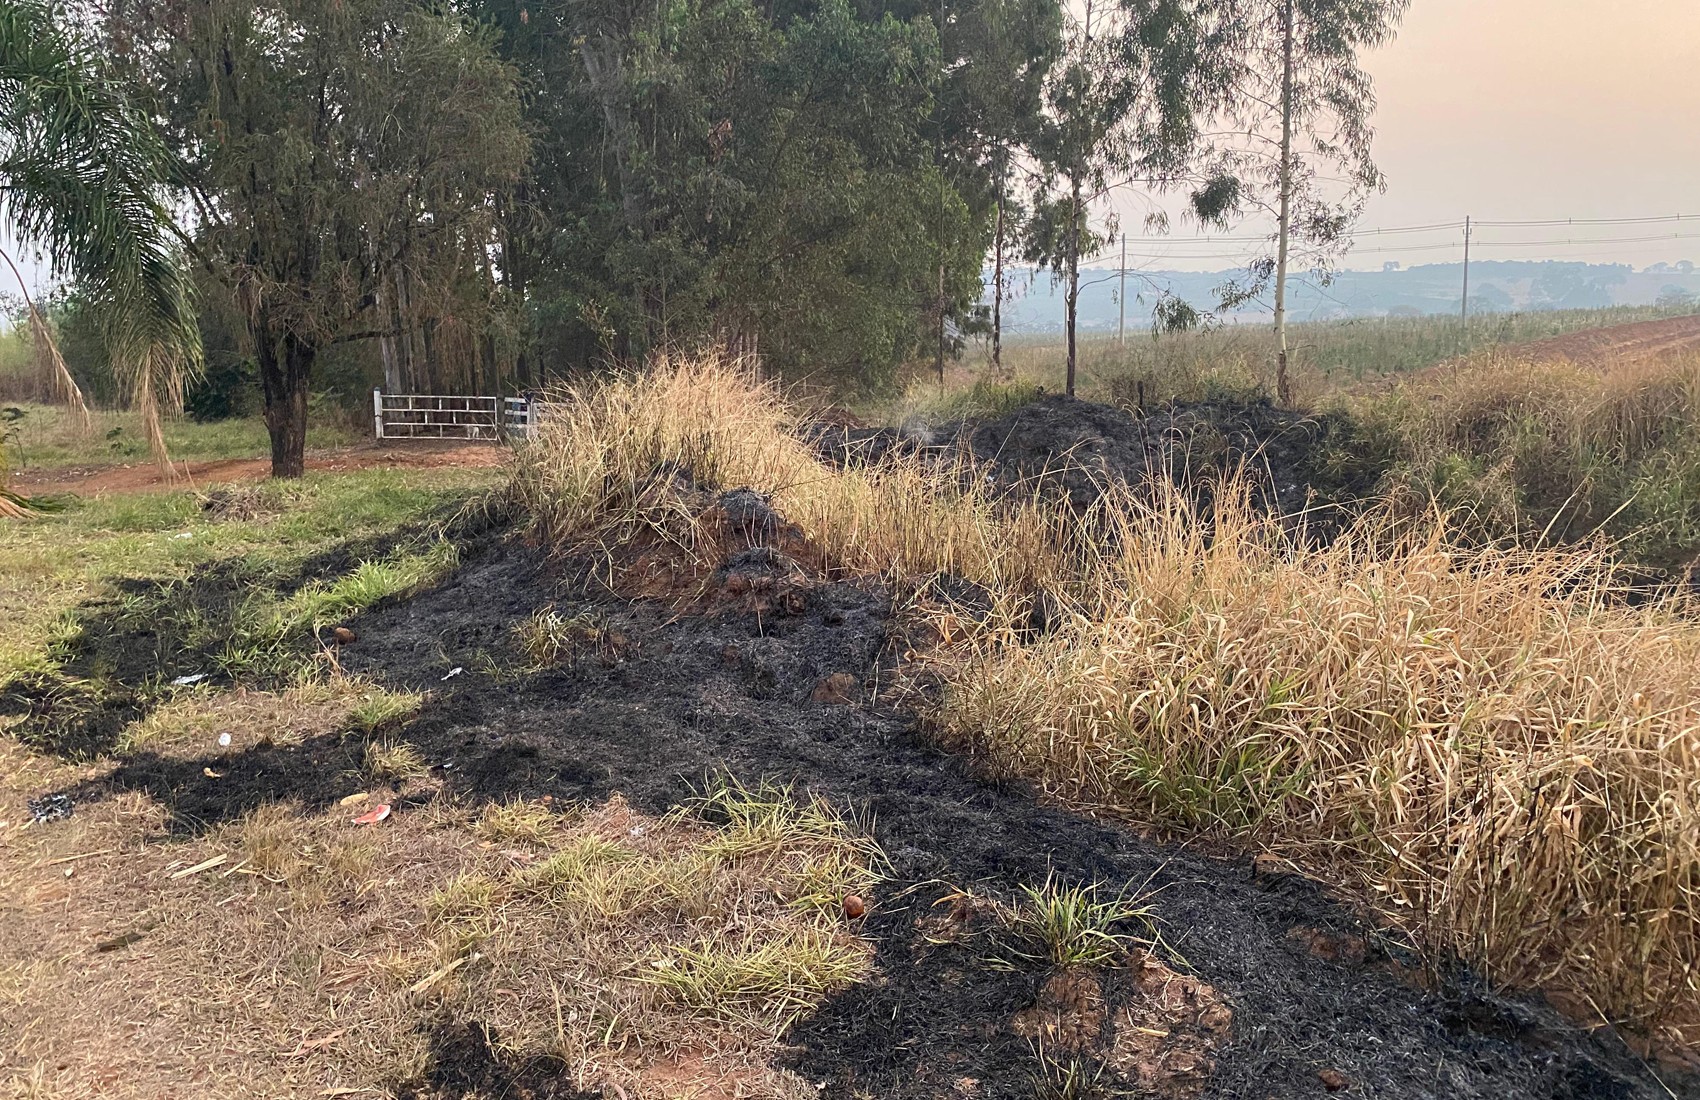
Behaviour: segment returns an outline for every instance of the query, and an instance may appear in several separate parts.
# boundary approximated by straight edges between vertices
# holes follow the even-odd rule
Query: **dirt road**
[[[151,462],[116,465],[68,467],[19,471],[13,479],[14,487],[27,495],[42,493],[72,493],[83,496],[119,493],[195,489],[219,483],[262,480],[270,475],[270,458],[174,462],[170,475]],[[509,451],[498,444],[433,441],[389,442],[308,452],[306,464],[309,472],[338,472],[380,467],[394,469],[481,468],[501,465]]]
[[[1672,352],[1692,349],[1700,350],[1700,314],[1579,331],[1552,338],[1508,347],[1502,350],[1519,358],[1534,360],[1567,360],[1580,364],[1600,365],[1644,360]]]

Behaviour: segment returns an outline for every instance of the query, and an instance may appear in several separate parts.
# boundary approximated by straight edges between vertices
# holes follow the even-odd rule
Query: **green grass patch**
[[[64,511],[28,521],[0,523],[0,617],[8,626],[0,635],[0,684],[23,671],[38,670],[51,661],[51,651],[76,630],[68,619],[81,606],[118,597],[121,581],[180,582],[215,563],[237,563],[256,583],[289,575],[315,554],[342,543],[367,539],[443,514],[457,503],[495,486],[500,474],[489,470],[436,469],[427,471],[372,470],[310,476],[296,483],[264,483],[250,489],[267,506],[251,520],[219,521],[202,509],[202,496],[189,492],[131,494],[72,501]],[[307,626],[319,615],[347,613],[441,575],[450,549],[428,549],[363,567],[353,579],[313,586],[289,599],[277,621]]]
[[[85,432],[65,410],[51,405],[19,404],[25,415],[14,424],[14,438],[9,449],[10,464],[19,469],[45,469],[148,461],[149,450],[140,415],[130,411],[95,411],[91,429]],[[270,441],[263,420],[256,416],[201,423],[184,418],[170,419],[163,425],[167,449],[175,461],[201,461],[255,458],[270,454]],[[315,449],[349,446],[363,437],[349,425],[318,416],[309,423],[307,447]]]

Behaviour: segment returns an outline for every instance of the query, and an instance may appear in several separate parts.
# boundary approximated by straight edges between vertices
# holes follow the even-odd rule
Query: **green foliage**
[[[398,354],[419,347],[432,363],[454,350],[485,357],[496,299],[489,259],[498,201],[517,182],[527,157],[515,72],[494,56],[490,33],[437,6],[409,0],[294,1],[264,9],[231,0],[194,0],[187,4],[141,4],[124,10],[120,45],[157,100],[189,165],[187,186],[199,210],[199,245],[233,305],[257,364],[273,434],[274,474],[300,475],[308,387],[321,354],[345,342],[379,334],[392,339]]]
[[[0,204],[21,240],[45,251],[55,270],[76,275],[81,296],[100,305],[101,334],[118,376],[148,407],[176,392],[183,374],[198,371],[201,347],[193,303],[193,289],[172,234],[172,216],[161,196],[161,186],[178,171],[173,156],[81,29],[60,18],[45,0],[0,1]]]
[[[1041,0],[950,0],[941,37],[937,4],[762,6],[748,0],[652,1],[625,7],[489,0],[477,9],[504,31],[504,49],[541,90],[529,103],[539,151],[525,206],[511,212],[503,265],[532,301],[537,351],[548,363],[573,366],[716,342],[759,354],[772,369],[829,376],[875,389],[934,335],[942,313],[948,340],[976,323],[980,266],[996,196],[994,161],[1021,143],[1038,107],[1036,88],[1056,42],[1057,10]]]

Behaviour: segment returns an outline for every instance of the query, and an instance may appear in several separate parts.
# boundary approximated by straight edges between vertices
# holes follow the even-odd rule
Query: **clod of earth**
[[[850,703],[859,684],[855,676],[849,673],[837,672],[822,678],[815,686],[811,694],[812,701],[816,703],[843,705]]]

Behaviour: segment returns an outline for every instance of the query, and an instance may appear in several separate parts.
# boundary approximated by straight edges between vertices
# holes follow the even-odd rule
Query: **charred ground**
[[[1491,993],[1464,971],[1423,961],[1306,878],[1153,842],[1131,830],[1043,804],[1027,787],[976,774],[975,762],[934,751],[913,717],[883,700],[881,686],[903,654],[888,595],[875,586],[811,582],[783,553],[739,553],[716,578],[733,596],[699,613],[619,596],[498,527],[462,537],[463,566],[440,588],[354,620],[360,640],[340,656],[347,669],[432,696],[404,733],[456,795],[483,801],[517,796],[596,801],[617,792],[650,813],[687,799],[713,773],[799,784],[863,815],[892,864],[865,923],[878,948],[878,978],[841,993],[791,1031],[789,1060],[800,1073],[838,1095],[1028,1097],[1058,1073],[1059,1057],[1105,1086],[1152,1084],[1158,1095],[1245,1097],[1307,1096],[1621,1098],[1667,1095],[1645,1064],[1607,1032],[1588,1034],[1540,1003]],[[1109,1038],[1044,1052],[1013,1023],[1053,992],[1053,969],[1000,954],[995,931],[940,939],[941,902],[966,893],[1002,899],[1048,877],[1149,890],[1167,964],[1208,986],[1233,1019],[1221,1036],[1179,1026],[1147,1050],[1144,1077],[1116,1059]],[[326,779],[350,764],[344,740],[327,736],[289,747],[263,746],[219,761],[220,779],[206,778],[204,761],[138,753],[95,784],[69,792],[79,803],[142,789],[170,808],[175,829],[195,831],[281,797],[327,805],[343,790]],[[496,1081],[515,1095],[558,1096],[543,1065],[503,1066],[475,1040],[478,1020],[433,1023],[442,1040],[425,1089],[432,1096],[457,1096]],[[584,618],[617,642],[539,670],[513,646],[516,627],[549,605]],[[1136,978],[1111,970],[1099,986],[1107,1012],[1084,1016],[1089,1026],[1150,996]],[[201,578],[216,593],[229,581],[214,569]],[[795,597],[750,602],[749,591]]]

